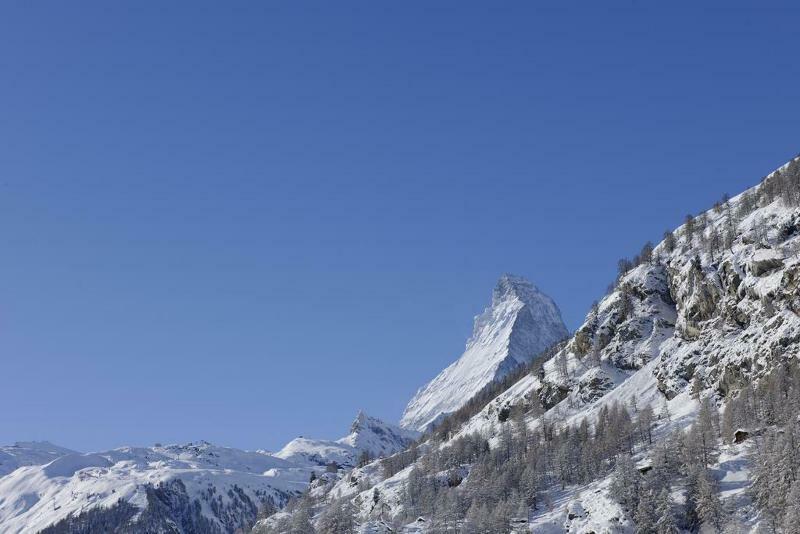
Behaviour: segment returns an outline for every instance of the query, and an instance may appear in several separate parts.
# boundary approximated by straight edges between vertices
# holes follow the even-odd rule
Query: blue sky
[[[474,316],[487,303],[497,276],[506,271],[527,276],[557,301],[571,330],[613,278],[616,262],[726,193],[735,194],[799,151],[797,12],[775,3],[756,9],[727,2],[716,7],[674,3],[653,8],[631,1],[600,9],[579,3],[489,2],[318,3],[84,2],[23,2],[0,8],[0,356],[0,443],[44,438],[80,450],[204,439],[239,448],[276,448],[295,435],[339,437],[359,409],[396,421],[411,393],[462,352]]]

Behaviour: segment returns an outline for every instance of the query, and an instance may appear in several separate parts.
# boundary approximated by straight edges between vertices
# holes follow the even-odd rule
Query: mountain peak
[[[493,303],[516,297],[524,302],[528,302],[544,296],[535,285],[526,278],[508,273],[504,273],[498,280],[493,292]]]
[[[295,438],[274,456],[305,466],[325,465],[333,461],[340,465],[354,466],[361,454],[366,452],[372,458],[390,455],[402,450],[419,437],[419,433],[398,427],[366,414],[363,410],[359,410],[350,427],[349,434],[337,440],[319,440],[303,438]]]
[[[355,418],[351,424],[350,429],[350,433],[356,433],[361,431],[370,424],[370,422],[381,424],[385,424],[380,420],[370,416],[363,410],[359,410],[357,413]]]
[[[401,420],[401,426],[422,431],[434,424],[443,416],[458,409],[490,383],[501,379],[517,366],[531,361],[545,349],[568,335],[559,310],[553,300],[525,278],[509,274],[502,274],[493,290],[491,304],[479,315],[475,317],[473,332],[462,356],[419,390],[409,403]]]
[[[504,273],[499,277],[495,291],[510,292],[524,292],[534,290],[538,291],[532,282],[530,282],[527,278],[510,273]]]
[[[420,435],[412,430],[407,430],[385,422],[377,418],[369,416],[364,411],[359,411],[351,426],[349,435],[340,439],[338,443],[346,444],[360,451],[366,451],[373,457],[391,454],[403,448]]]
[[[360,428],[363,424],[367,422],[368,419],[374,419],[368,415],[364,410],[359,410],[353,422],[350,426],[350,432],[354,432]]]

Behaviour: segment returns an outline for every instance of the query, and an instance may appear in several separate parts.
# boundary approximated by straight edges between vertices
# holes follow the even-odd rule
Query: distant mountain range
[[[167,529],[170,524],[182,525],[182,532],[232,532],[255,523],[259,510],[282,507],[289,498],[303,492],[312,476],[322,476],[332,464],[334,472],[354,468],[360,457],[374,459],[393,454],[407,447],[420,434],[390,425],[360,412],[352,423],[348,436],[335,441],[313,440],[298,437],[277,453],[253,452],[217,446],[204,441],[178,445],[146,447],[124,447],[108,451],[84,454],[43,442],[21,442],[0,449],[0,532],[35,532],[93,509],[114,509],[134,531]],[[117,508],[120,500],[149,513],[147,524],[137,524]],[[77,530],[78,526],[66,525],[66,531]]]

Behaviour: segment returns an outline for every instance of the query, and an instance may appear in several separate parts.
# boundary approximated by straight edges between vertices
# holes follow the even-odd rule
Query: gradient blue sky
[[[733,195],[799,151],[798,12],[783,8],[704,7],[669,2],[654,10],[632,1],[603,10],[583,4],[430,2],[17,2],[0,9],[0,443],[40,438],[83,450],[204,439],[241,448],[277,448],[295,435],[339,437],[359,409],[395,422],[415,390],[458,355],[499,274],[507,271],[527,276],[557,301],[571,330],[613,277],[616,261],[728,192]]]

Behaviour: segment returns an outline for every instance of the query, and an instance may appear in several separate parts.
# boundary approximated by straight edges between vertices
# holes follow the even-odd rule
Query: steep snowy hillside
[[[90,454],[82,454],[53,447],[36,447],[59,452],[59,456],[47,463],[36,465],[27,464],[0,478],[0,532],[34,532],[92,509],[107,522],[122,516],[126,522],[143,513],[149,527],[178,523],[187,528],[184,532],[232,532],[253,523],[260,508],[269,505],[280,505],[307,485],[310,471],[281,459],[259,453],[214,446],[206,442],[135,449],[128,447]],[[119,505],[120,501],[135,508],[135,513],[128,518]],[[148,531],[142,523],[141,530]]]
[[[354,467],[363,454],[372,459],[390,455],[404,449],[419,436],[417,432],[400,428],[359,412],[352,424],[348,435],[335,441],[310,439],[301,437],[294,439],[278,452],[275,456],[303,466],[324,466],[333,462],[342,467]]]
[[[437,422],[441,417],[458,409],[489,384],[502,378],[520,365],[526,364],[552,344],[566,337],[568,333],[556,304],[526,279],[510,275],[505,275],[500,278],[493,293],[491,305],[480,315],[475,318],[473,333],[462,356],[417,392],[406,407],[400,423],[402,427],[424,430]]]
[[[330,522],[354,522],[363,531],[385,531],[386,524],[402,532],[435,532],[458,528],[466,532],[722,532],[774,531],[777,525],[797,525],[800,484],[787,474],[800,467],[796,454],[800,393],[800,158],[765,177],[761,184],[688,220],[655,247],[646,244],[635,260],[620,262],[620,274],[609,294],[591,308],[584,323],[560,350],[481,406],[453,433],[434,433],[418,447],[352,471],[348,476],[319,486],[287,516],[271,525],[263,523],[258,533],[284,532],[283,526],[304,516],[323,531]],[[416,398],[407,420],[424,425],[430,414]],[[757,447],[761,434],[774,435],[772,448]],[[457,363],[436,379],[446,388]],[[419,395],[434,399],[438,390],[429,385]],[[476,334],[491,321],[476,320]]]

